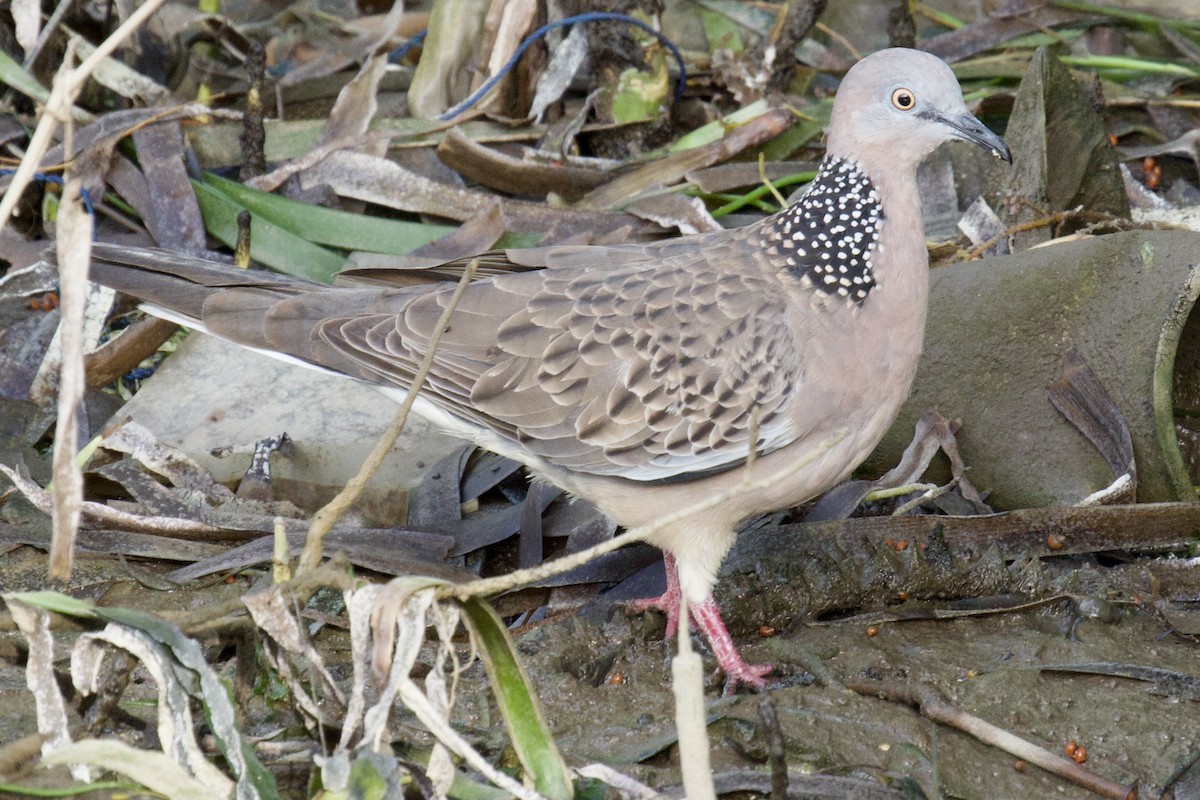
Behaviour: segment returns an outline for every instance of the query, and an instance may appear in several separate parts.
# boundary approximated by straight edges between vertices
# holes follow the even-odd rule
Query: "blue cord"
[[[411,50],[423,42],[428,34],[428,29],[425,29],[414,36],[404,44],[399,46],[388,54],[388,61],[392,63],[398,62]]]
[[[514,67],[527,48],[551,30],[575,23],[597,21],[622,21],[636,26],[652,35],[671,52],[678,64],[679,76],[675,96],[675,102],[679,101],[685,88],[687,75],[684,60],[676,45],[659,32],[640,20],[624,14],[608,12],[590,12],[551,22],[536,30],[523,41],[506,64],[474,93],[461,103],[443,114],[439,119],[450,120],[457,116],[477,102]]]
[[[57,184],[61,186],[64,182],[61,176],[54,174],[34,172],[34,180],[40,182]],[[95,213],[93,204],[91,200],[89,191],[81,186],[80,192],[83,203],[88,214],[94,217]],[[17,170],[10,168],[4,168],[0,170],[0,175],[14,175]]]

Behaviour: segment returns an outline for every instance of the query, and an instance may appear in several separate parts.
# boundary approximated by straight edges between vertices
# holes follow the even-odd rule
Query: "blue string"
[[[414,36],[404,44],[397,47],[388,54],[388,58],[389,62],[394,63],[398,62],[411,50],[424,41],[428,33],[428,29],[425,29]]]
[[[686,83],[687,73],[682,55],[674,43],[642,21],[628,15],[610,12],[590,12],[551,22],[536,30],[523,41],[506,64],[474,93],[461,103],[443,114],[439,119],[450,120],[457,116],[477,102],[514,67],[527,48],[550,31],[570,24],[597,21],[619,21],[634,25],[652,35],[671,52],[678,64],[679,74],[674,103],[681,99]]]
[[[35,181],[46,183],[52,183],[62,186],[64,182],[62,177],[55,174],[35,172],[34,177]],[[80,193],[85,209],[90,216],[95,216],[93,204],[91,200],[89,191],[81,186]],[[0,175],[14,175],[17,170],[10,168],[1,168]]]
[[[155,373],[156,367],[135,367],[125,374],[122,378],[128,381],[134,381],[143,380],[149,377]]]

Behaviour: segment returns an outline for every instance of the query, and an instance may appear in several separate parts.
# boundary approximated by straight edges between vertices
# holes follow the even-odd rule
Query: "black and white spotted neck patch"
[[[878,194],[868,175],[854,161],[828,156],[822,163],[817,175],[804,195],[772,220],[766,232],[769,255],[782,261],[786,273],[810,286],[820,295],[843,298],[860,305],[865,301],[875,284],[871,258],[878,241],[879,229],[884,215]]]

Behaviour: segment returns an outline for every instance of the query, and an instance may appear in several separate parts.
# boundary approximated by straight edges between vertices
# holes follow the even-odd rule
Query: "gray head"
[[[879,51],[859,61],[845,75],[835,99],[828,131],[828,150],[829,154],[855,159],[870,171],[877,167],[914,169],[921,158],[945,141],[960,139],[972,142],[1011,163],[1011,156],[1005,143],[967,111],[962,99],[961,89],[951,69],[938,57],[918,50],[895,48]]]

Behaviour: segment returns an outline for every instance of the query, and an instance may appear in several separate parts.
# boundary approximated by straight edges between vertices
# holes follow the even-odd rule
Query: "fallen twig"
[[[146,317],[128,327],[118,336],[99,349],[84,356],[87,385],[93,388],[101,388],[110,384],[124,375],[157,350],[179,327],[176,323],[156,317]]]
[[[1071,760],[1052,753],[982,719],[961,710],[936,688],[926,684],[855,680],[848,680],[844,685],[860,694],[877,697],[894,702],[901,702],[917,707],[923,716],[965,732],[985,743],[1002,749],[1053,774],[1060,776],[1104,797],[1114,800],[1136,800],[1138,795],[1136,786],[1125,786],[1098,775]]]
[[[1112,221],[1116,219],[1111,215],[1076,208],[1058,212],[1029,221],[1012,225],[1001,233],[985,241],[969,251],[961,260],[966,261],[972,261],[980,258],[993,246],[1013,235],[1045,227],[1055,226],[1073,219],[1082,219],[1098,222]]]

